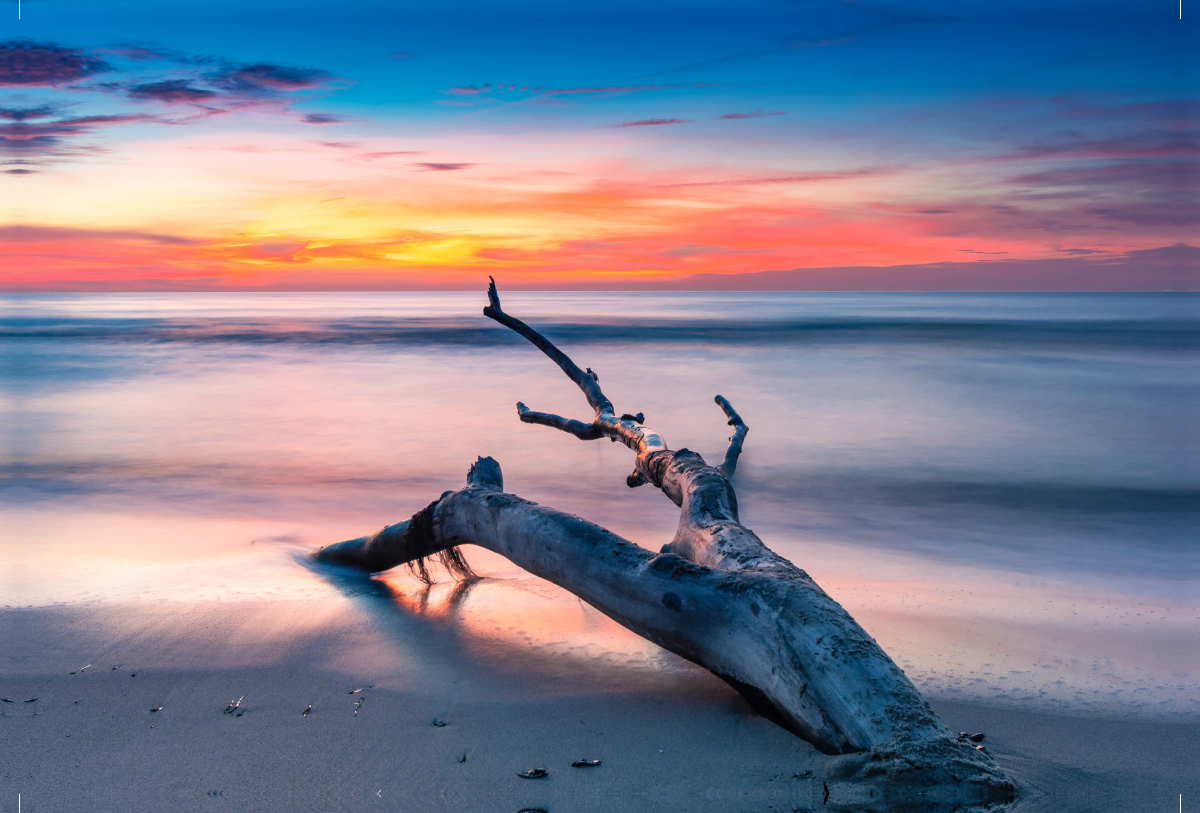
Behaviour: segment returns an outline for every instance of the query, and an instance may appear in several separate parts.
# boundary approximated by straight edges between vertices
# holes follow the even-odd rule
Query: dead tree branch
[[[864,776],[891,777],[914,784],[964,783],[972,789],[963,802],[1010,798],[1014,788],[990,758],[952,736],[909,680],[867,633],[804,572],[766,547],[752,531],[740,524],[735,493],[730,483],[749,428],[725,397],[715,397],[734,429],[723,464],[714,468],[689,449],[669,450],[660,434],[641,426],[641,415],[616,415],[595,374],[583,370],[537,331],[502,311],[493,280],[484,314],[522,335],[551,358],[581,390],[596,415],[590,424],[517,406],[521,421],[550,426],[586,440],[608,437],[620,441],[637,454],[629,485],[652,483],[682,509],[678,528],[672,541],[656,554],[589,522],[504,492],[499,463],[481,457],[468,474],[466,488],[444,494],[412,518],[374,534],[314,551],[315,559],[374,572],[471,543],[499,553],[524,569],[565,588],[627,628],[721,676],[766,715],[828,754],[865,753],[852,768]],[[469,573],[464,563],[450,568]]]

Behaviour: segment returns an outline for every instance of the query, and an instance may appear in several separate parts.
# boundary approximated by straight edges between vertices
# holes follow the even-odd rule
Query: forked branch
[[[616,415],[593,373],[581,369],[537,331],[502,311],[493,280],[485,314],[528,339],[559,366],[585,394],[596,415],[590,424],[517,406],[522,421],[550,426],[585,440],[607,437],[620,440],[638,454],[630,485],[651,482],[681,508],[679,525],[672,541],[657,554],[584,520],[505,493],[498,463],[483,457],[471,468],[465,488],[444,494],[409,520],[375,534],[313,551],[317,560],[377,571],[466,544],[480,545],[571,592],[627,628],[724,678],[765,715],[828,754],[860,754],[839,767],[839,778],[876,782],[854,810],[961,810],[964,805],[1012,799],[1013,785],[989,757],[952,736],[901,670],[847,612],[800,569],[771,550],[739,520],[736,496],[731,483],[748,428],[726,398],[716,397],[734,431],[722,465],[714,468],[688,449],[668,450],[660,435],[642,427],[640,415]],[[446,564],[465,574],[456,557]],[[920,807],[903,806],[915,798]]]
[[[489,305],[483,309],[484,314],[526,338],[552,360],[582,391],[596,416],[590,423],[529,409],[523,402],[516,403],[521,422],[548,426],[573,435],[582,440],[594,440],[604,437],[621,441],[639,456],[634,471],[626,480],[631,487],[651,482],[662,485],[651,469],[652,454],[668,450],[661,435],[644,428],[642,413],[615,415],[614,407],[600,387],[598,375],[589,368],[582,370],[548,339],[525,323],[502,310],[494,278],[489,277]],[[732,477],[748,428],[727,400],[718,394],[716,401],[725,412],[735,430],[725,461],[719,469],[724,476]]]
[[[725,413],[728,419],[728,425],[735,428],[723,463],[716,468],[729,480],[733,477],[739,457],[741,453],[745,437],[748,432],[748,427],[726,398],[717,394],[715,401]]]

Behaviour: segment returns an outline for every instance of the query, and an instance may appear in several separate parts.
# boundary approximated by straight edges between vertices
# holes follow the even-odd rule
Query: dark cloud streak
[[[127,94],[131,99],[140,100],[152,100],[169,103],[196,103],[209,101],[218,95],[216,91],[194,87],[184,78],[130,86],[127,90]]]
[[[667,184],[659,185],[659,188],[675,188],[729,186],[815,182],[837,180],[847,180],[856,178],[881,175],[888,171],[881,168],[869,168],[865,169],[836,172],[814,173],[754,179],[744,179]]]
[[[647,119],[628,122],[607,126],[606,129],[666,125],[687,123],[691,123],[691,120],[680,119],[676,118],[670,118],[668,119]]]
[[[21,225],[0,226],[0,242],[41,243],[50,243],[95,240],[108,240],[146,242],[163,245],[192,245],[197,241],[176,236],[126,230],[111,230]]]
[[[102,115],[64,116],[65,104],[45,103],[0,106],[0,138],[0,153],[45,156],[60,158],[96,151],[75,142],[106,127],[134,123],[181,125],[229,112],[252,109],[317,125],[339,123],[345,119],[330,113],[313,112],[300,116],[291,109],[293,104],[334,88],[341,80],[320,69],[266,63],[232,63],[210,56],[180,54],[142,45],[89,51],[54,43],[17,39],[0,42],[0,87],[56,90],[65,86],[78,98],[104,96],[159,108],[153,113],[122,112]],[[113,74],[104,81],[89,81],[101,74]]]
[[[26,40],[11,40],[0,43],[0,86],[21,87],[54,87],[85,79],[97,74],[109,72],[113,69],[105,62],[79,49],[69,48],[49,43],[42,43]]]
[[[737,120],[786,115],[786,111],[767,111],[759,109],[745,113],[730,113],[718,116],[713,120]]]
[[[419,171],[455,171],[465,169],[476,165],[473,163],[455,163],[433,162],[423,162],[415,165],[424,168]]]

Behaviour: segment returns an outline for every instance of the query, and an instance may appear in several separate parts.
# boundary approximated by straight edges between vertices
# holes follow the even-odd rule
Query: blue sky
[[[183,263],[209,265],[203,279],[226,278],[250,260],[226,249],[266,235],[325,253],[275,255],[310,284],[320,264],[339,279],[433,282],[439,272],[474,273],[499,262],[533,275],[540,257],[561,277],[629,279],[633,276],[760,272],[794,266],[891,265],[971,259],[1048,259],[1063,251],[1091,252],[1112,261],[1133,251],[1187,242],[1196,145],[1195,26],[1168,3],[862,3],[815,0],[793,2],[549,3],[179,2],[29,0],[0,26],[0,143],[7,155],[4,188],[19,189],[0,210],[9,238],[50,228],[93,234],[100,242],[79,248],[66,277],[31,272],[53,252],[23,244],[0,255],[8,279],[87,285],[85,252],[105,252],[104,233],[164,233],[213,248]],[[312,216],[280,216],[303,192],[289,179],[302,173],[314,189],[346,184],[380,224],[397,217],[395,228],[312,227]],[[576,212],[621,243],[620,255],[571,264],[577,228],[540,228],[536,212],[572,191],[590,201]],[[714,223],[687,214],[715,207],[756,237],[713,243],[706,260],[637,263],[635,242],[654,257],[698,244]],[[203,178],[185,177],[179,163],[202,149],[205,138],[215,151],[291,150],[297,168],[246,166],[209,157]],[[466,242],[389,266],[398,252],[363,248],[451,230]],[[378,187],[341,170],[348,148],[360,156],[425,156],[382,172]],[[121,216],[82,212],[62,195],[83,189],[88,200],[104,201],[104,183],[121,198]],[[630,190],[702,187],[709,197],[664,202]],[[517,179],[548,179],[513,205]],[[609,221],[621,209],[643,211],[636,228]],[[940,212],[926,225],[896,218],[914,212]],[[600,188],[613,202],[605,213],[590,204]],[[853,225],[881,236],[856,246]],[[236,222],[215,227],[212,211],[230,212]],[[718,196],[720,183],[738,185],[736,198]],[[530,212],[530,222],[509,222],[514,207]],[[773,184],[752,200],[747,183]],[[820,234],[841,235],[822,248],[812,241]],[[151,247],[133,248],[143,264]]]

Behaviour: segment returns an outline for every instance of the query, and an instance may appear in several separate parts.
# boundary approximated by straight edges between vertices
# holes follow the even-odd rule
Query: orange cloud
[[[996,258],[1037,259],[1089,252],[1121,252],[1181,242],[1168,223],[1133,224],[1115,235],[1105,206],[1010,193],[1011,166],[987,162],[949,176],[942,168],[743,165],[719,168],[623,157],[619,137],[599,133],[587,144],[520,144],[482,137],[443,138],[436,149],[401,139],[373,138],[347,142],[318,142],[282,136],[184,138],[133,145],[126,160],[77,168],[71,176],[49,172],[21,177],[24,226],[0,229],[0,281],[7,290],[93,287],[380,289],[471,286],[486,274],[503,274],[510,285],[665,283],[699,274],[738,275],[801,267],[893,266]],[[430,167],[464,169],[429,172]]]

